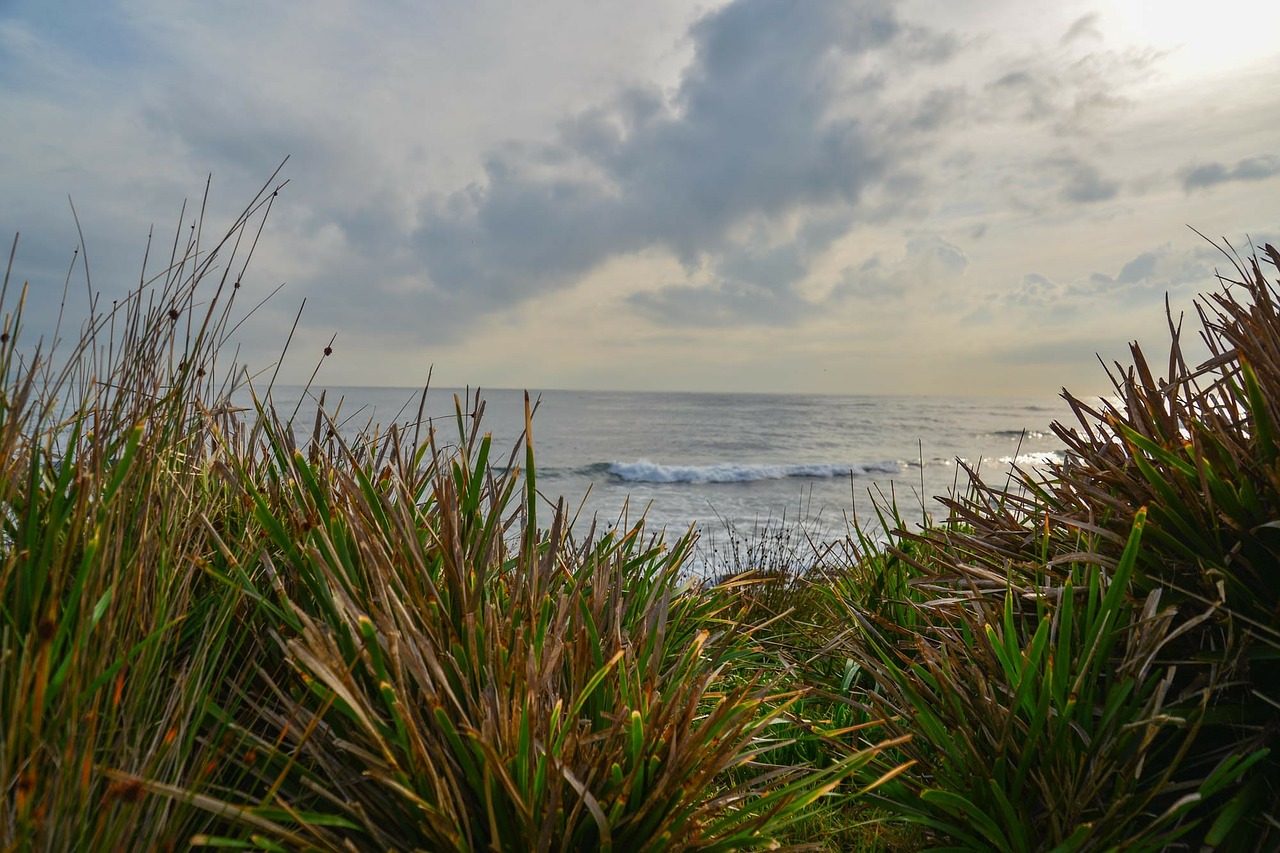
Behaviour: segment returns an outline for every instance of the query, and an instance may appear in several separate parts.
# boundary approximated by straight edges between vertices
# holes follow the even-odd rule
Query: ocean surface
[[[848,536],[854,516],[874,530],[872,495],[893,496],[909,525],[918,524],[926,512],[938,519],[945,514],[933,497],[950,493],[964,482],[957,458],[979,468],[986,481],[1003,483],[1013,462],[1029,469],[1060,456],[1063,446],[1049,428],[1052,421],[1069,417],[1061,398],[1004,398],[548,391],[530,393],[539,404],[532,425],[539,490],[551,501],[563,495],[572,508],[581,507],[579,528],[594,518],[606,528],[627,512],[632,523],[643,512],[651,529],[665,529],[670,538],[696,525],[703,541],[703,563],[721,560],[731,540],[782,534],[792,543],[827,542]],[[372,421],[383,425],[416,419],[421,388],[328,388],[326,405],[349,435]],[[504,464],[524,425],[524,391],[484,390],[483,428],[494,435],[494,461]],[[435,427],[442,444],[455,441],[454,396],[462,398],[465,413],[474,409],[474,391],[432,388],[427,394],[424,415]],[[277,412],[290,413],[301,401],[300,432],[309,432],[315,408],[313,399],[301,400],[302,388],[283,386],[273,392]]]

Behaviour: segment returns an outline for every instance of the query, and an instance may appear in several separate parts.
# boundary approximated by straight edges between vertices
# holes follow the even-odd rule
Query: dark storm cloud
[[[1223,183],[1241,181],[1260,181],[1280,175],[1280,157],[1272,155],[1263,155],[1240,160],[1233,166],[1227,166],[1217,161],[1185,168],[1180,173],[1185,191],[1190,192],[1197,189],[1206,189]]]
[[[815,255],[846,231],[867,190],[912,192],[915,184],[901,175],[901,159],[955,112],[956,93],[939,89],[916,105],[884,106],[876,71],[858,62],[882,50],[916,57],[916,63],[941,62],[955,50],[951,40],[899,22],[889,2],[820,0],[797,4],[758,0],[740,0],[701,19],[691,30],[695,58],[673,95],[630,90],[607,107],[586,111],[565,122],[555,143],[494,152],[485,165],[484,181],[426,204],[414,242],[437,290],[479,308],[508,304],[566,286],[608,258],[656,247],[669,251],[693,273],[702,268],[714,278],[702,288],[682,284],[632,298],[631,305],[651,316],[680,321],[728,322],[735,317],[789,323],[805,312],[793,291]],[[735,232],[754,223],[776,223],[786,216],[800,216],[802,233],[793,246],[753,249]],[[706,301],[715,302],[714,310],[691,310]]]

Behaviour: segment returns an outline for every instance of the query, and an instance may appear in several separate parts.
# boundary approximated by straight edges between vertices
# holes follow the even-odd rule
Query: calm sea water
[[[534,418],[533,433],[540,489],[550,500],[563,495],[573,507],[585,500],[581,517],[609,525],[627,508],[632,519],[644,511],[650,524],[675,534],[697,524],[706,540],[724,539],[730,527],[745,535],[786,529],[822,541],[845,536],[855,511],[864,522],[873,519],[869,494],[895,495],[906,519],[918,522],[924,512],[943,515],[932,497],[951,493],[960,475],[957,458],[979,466],[985,480],[1004,481],[1012,461],[1029,468],[1061,454],[1062,446],[1048,425],[1068,415],[1064,401],[1051,397],[1037,399],[548,391],[531,395],[540,403]],[[351,432],[368,422],[403,422],[416,416],[420,390],[401,388],[329,388],[326,406],[332,411],[341,400],[341,420]],[[492,433],[503,462],[524,426],[523,391],[483,390],[485,428]],[[447,442],[456,434],[453,415],[455,389],[431,389],[424,412]],[[278,386],[274,395],[278,411],[292,412],[302,389]],[[304,401],[302,423],[315,407]],[[464,397],[464,411],[472,411],[472,397]]]

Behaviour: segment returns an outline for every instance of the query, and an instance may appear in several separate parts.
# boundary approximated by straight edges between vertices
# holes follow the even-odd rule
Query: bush
[[[1095,408],[1067,394],[1079,422],[1075,428],[1054,424],[1070,451],[1047,479],[1021,474],[1011,489],[993,489],[972,476],[968,494],[951,498],[948,522],[915,535],[898,529],[888,552],[912,566],[911,590],[897,599],[911,614],[888,622],[860,595],[837,596],[835,610],[857,626],[844,648],[856,666],[873,674],[863,701],[887,717],[885,732],[913,736],[892,755],[917,762],[913,770],[883,789],[886,806],[967,849],[1161,849],[1176,843],[1248,850],[1269,845],[1280,813],[1274,757],[1280,628],[1276,578],[1280,484],[1276,400],[1280,398],[1280,317],[1276,296],[1256,257],[1197,310],[1212,358],[1192,370],[1182,356],[1179,327],[1172,322],[1168,380],[1157,380],[1136,344],[1133,367],[1113,373],[1116,398]],[[1280,253],[1269,245],[1263,250],[1271,265],[1280,265]]]

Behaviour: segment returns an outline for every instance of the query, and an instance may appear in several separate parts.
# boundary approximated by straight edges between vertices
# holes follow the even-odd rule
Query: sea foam
[[[1019,455],[1017,457],[1005,456],[999,459],[1000,464],[1012,464],[1021,467],[1029,467],[1046,466],[1054,464],[1060,464],[1063,460],[1063,453],[1056,451],[1042,451]]]
[[[901,463],[893,461],[865,464],[830,464],[822,463],[776,464],[718,463],[698,465],[666,465],[645,459],[632,462],[610,462],[604,470],[621,481],[648,483],[734,483],[793,478],[827,478],[881,474],[896,474],[902,471]]]

